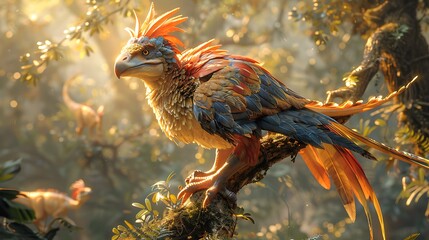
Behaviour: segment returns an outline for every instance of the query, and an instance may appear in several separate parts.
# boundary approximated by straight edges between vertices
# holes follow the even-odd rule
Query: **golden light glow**
[[[18,106],[18,102],[15,100],[11,100],[9,103],[10,107],[15,108]]]
[[[108,132],[109,132],[110,135],[114,135],[117,131],[117,128],[115,127],[111,127]]]
[[[34,14],[30,15],[30,20],[34,22],[34,20],[35,22],[38,18],[37,14]]]
[[[129,83],[129,88],[133,90],[137,90],[139,88],[139,84],[135,81],[133,81]]]
[[[22,75],[18,72],[16,72],[13,74],[13,78],[16,80],[20,78],[21,76]]]
[[[153,128],[149,130],[149,135],[153,136],[157,136],[158,134],[156,129]]]
[[[12,31],[7,31],[5,34],[6,38],[12,38],[14,34],[13,33]]]

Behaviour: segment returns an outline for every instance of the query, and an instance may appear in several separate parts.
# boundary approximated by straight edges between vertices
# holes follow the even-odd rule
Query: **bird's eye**
[[[145,49],[142,51],[142,54],[146,56],[147,55],[149,54],[149,51]]]

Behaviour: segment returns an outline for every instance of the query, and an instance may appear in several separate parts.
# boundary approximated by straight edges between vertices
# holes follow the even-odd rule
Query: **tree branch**
[[[429,57],[429,50],[427,42],[421,32],[417,12],[418,0],[389,0],[380,5],[365,12],[364,18],[371,32],[366,44],[361,64],[346,78],[346,86],[328,93],[327,101],[332,101],[337,98],[354,101],[361,99],[369,83],[380,69],[383,74],[388,90],[392,92],[405,85],[412,79],[418,75],[417,81],[405,92],[397,97],[396,102],[407,107],[398,115],[399,125],[404,127],[402,133],[404,139],[408,139],[414,143],[417,154],[422,154],[429,152],[429,117],[424,113],[429,111],[429,98],[427,94],[429,90]]]
[[[233,215],[236,203],[232,201],[230,197],[226,197],[219,194],[206,209],[200,209],[204,198],[204,190],[195,194],[191,198],[191,202],[178,209],[170,211],[168,216],[163,218],[162,228],[172,231],[171,235],[176,239],[199,239],[206,236],[214,234],[214,236],[223,238],[232,236],[234,232],[236,219]],[[259,164],[255,166],[249,166],[234,175],[229,181],[226,188],[235,193],[239,192],[241,188],[248,184],[259,181],[264,178],[267,171],[271,166],[287,157],[292,157],[293,161],[297,153],[306,145],[279,134],[272,134],[265,137],[261,140],[261,152],[259,156]]]

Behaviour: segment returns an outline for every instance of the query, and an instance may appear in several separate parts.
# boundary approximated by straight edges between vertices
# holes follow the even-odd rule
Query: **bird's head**
[[[177,8],[155,18],[155,10],[152,2],[148,15],[141,26],[136,15],[136,25],[134,30],[127,28],[126,30],[130,33],[131,37],[127,44],[123,48],[115,63],[115,74],[118,78],[126,76],[131,77],[136,77],[142,79],[147,83],[151,85],[162,77],[166,72],[168,67],[175,65],[180,65],[177,55],[180,53],[177,46],[183,46],[183,43],[177,38],[169,34],[176,31],[184,31],[176,26],[187,19],[181,15],[173,16],[179,9]]]

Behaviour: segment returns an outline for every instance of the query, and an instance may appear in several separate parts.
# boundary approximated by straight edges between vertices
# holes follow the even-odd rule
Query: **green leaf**
[[[173,173],[172,171],[168,176],[166,180],[167,185],[175,175],[174,171]]]
[[[177,198],[174,194],[170,194],[169,198],[170,196],[170,201],[174,204],[178,203],[177,202]]]
[[[425,174],[426,170],[422,168],[419,168],[418,172],[419,180],[419,181],[423,182],[425,179]]]
[[[143,216],[149,213],[151,213],[147,210],[145,209],[140,211],[136,214],[135,218],[138,219],[139,219]]]
[[[142,204],[137,202],[133,203],[132,202],[132,206],[137,207],[135,208],[146,209],[146,207]]]
[[[375,125],[382,127],[386,126],[386,121],[383,119],[376,119],[374,122]]]
[[[145,204],[148,210],[151,211],[152,211],[152,208],[150,200],[147,198],[145,200]]]
[[[22,195],[18,190],[10,189],[0,189],[0,198],[5,198],[9,200],[13,200],[13,199],[17,198],[18,195]]]
[[[134,230],[135,230],[135,228],[132,224],[125,220],[124,221],[126,225],[127,225],[129,229]]]
[[[30,222],[34,220],[35,218],[35,214],[33,210],[19,203],[11,201],[5,198],[1,198],[0,201],[0,215],[9,219],[14,220],[18,222]]]
[[[120,225],[118,225],[117,228],[119,231],[126,232],[127,230],[124,226]]]
[[[420,233],[416,233],[412,234],[404,239],[405,240],[416,240],[419,235],[420,237]]]
[[[21,167],[20,168],[21,160],[22,159],[16,159],[18,160],[14,160],[8,161],[4,163],[0,166],[0,182],[6,181],[11,179],[20,171]]]

